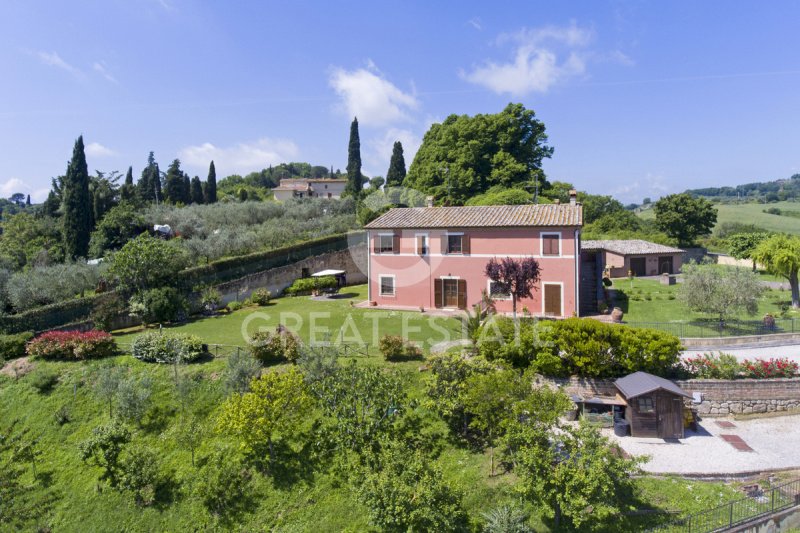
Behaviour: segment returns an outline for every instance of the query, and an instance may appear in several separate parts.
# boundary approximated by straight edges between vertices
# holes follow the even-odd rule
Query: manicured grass
[[[273,330],[280,322],[301,337],[303,341],[330,342],[358,345],[369,344],[369,354],[377,354],[377,345],[382,335],[399,335],[405,332],[407,339],[420,344],[426,350],[439,342],[462,339],[461,323],[458,319],[417,312],[403,312],[351,307],[367,299],[367,285],[346,287],[336,299],[314,300],[307,296],[277,298],[266,307],[250,307],[228,314],[199,319],[170,329],[176,331],[198,335],[207,343],[245,346],[249,335],[261,329]],[[143,330],[137,329],[118,333],[117,341],[121,343],[129,343]]]
[[[38,463],[38,482],[28,473],[23,481],[34,486],[38,518],[29,523],[29,529],[48,528],[57,531],[194,531],[198,530],[287,531],[376,531],[368,525],[367,513],[350,487],[337,479],[327,464],[315,456],[312,447],[302,447],[299,442],[289,442],[292,451],[284,455],[285,473],[271,478],[254,471],[244,510],[223,523],[209,514],[192,492],[198,470],[191,465],[189,452],[176,442],[174,430],[181,419],[172,366],[143,363],[126,354],[103,361],[80,362],[35,362],[38,371],[51,369],[59,374],[59,382],[48,395],[36,392],[28,375],[16,381],[0,376],[0,428],[17,419],[38,441],[43,454]],[[157,449],[162,461],[162,469],[172,480],[155,506],[138,508],[130,495],[97,484],[98,469],[81,462],[76,445],[90,435],[92,429],[109,421],[108,407],[96,396],[93,386],[99,367],[106,364],[118,365],[134,376],[149,376],[153,382],[152,408],[139,424],[132,424],[133,443]],[[404,322],[421,329],[409,335],[422,342],[432,335],[437,343],[441,334],[418,313],[397,313],[351,308],[349,302],[364,299],[364,287],[348,289],[353,297],[320,302],[302,298],[278,299],[269,307],[246,309],[229,315],[195,321],[173,329],[196,334],[209,343],[245,344],[241,331],[246,319],[258,313],[270,314],[260,323],[273,328],[282,314],[297,313],[305,322],[297,329],[304,341],[311,337],[311,313],[331,313],[317,318],[333,331],[352,321],[365,337],[372,329],[374,314],[387,314],[378,323],[380,333],[401,333]],[[435,460],[445,478],[462,492],[466,509],[475,525],[481,522],[481,513],[516,499],[514,491],[515,475],[506,472],[489,478],[489,456],[452,438],[444,421],[422,404],[415,408],[421,420],[420,431],[433,436],[441,452]],[[642,508],[686,512],[721,503],[735,495],[725,484],[641,477],[629,510]],[[208,429],[197,455],[199,459],[223,445],[234,455],[237,444],[214,431],[215,411],[224,397],[220,375],[226,365],[225,357],[185,366],[179,371],[199,384],[191,403]],[[379,365],[401,373],[410,398],[418,402],[423,399],[426,374],[419,371],[420,362],[387,363],[371,349],[369,356],[353,358],[360,364]],[[623,518],[624,530],[635,531],[667,519],[667,514]],[[529,505],[535,531],[549,531],[548,522],[539,517],[538,510]],[[450,318],[433,322],[455,336],[459,332],[458,320]],[[64,405],[69,411],[70,422],[58,426],[53,413]],[[138,331],[118,335],[118,340],[130,342]],[[607,531],[620,530],[616,522]]]

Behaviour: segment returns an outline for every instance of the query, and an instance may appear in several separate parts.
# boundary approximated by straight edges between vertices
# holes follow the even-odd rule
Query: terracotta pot
[[[611,313],[612,322],[621,323],[623,318],[624,313],[623,312],[620,307],[614,307]]]

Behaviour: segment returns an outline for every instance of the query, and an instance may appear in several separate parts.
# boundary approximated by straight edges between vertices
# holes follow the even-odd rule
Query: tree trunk
[[[556,500],[556,502],[554,502],[554,524],[556,531],[559,528],[561,519],[561,509],[559,504]]]
[[[755,259],[753,259],[752,262],[752,270],[754,273],[757,272],[757,264]]]
[[[793,270],[789,276],[789,280],[791,289],[792,301],[792,308],[796,309],[800,309],[800,288],[798,282],[798,270]]]
[[[512,308],[513,318],[516,323],[517,319],[517,302],[516,295],[513,293],[511,294],[512,298]]]
[[[490,446],[490,474],[492,478],[495,475],[494,456],[494,445]]]

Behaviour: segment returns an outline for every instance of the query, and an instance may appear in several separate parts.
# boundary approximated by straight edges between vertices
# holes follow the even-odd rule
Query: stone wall
[[[266,288],[276,295],[292,284],[294,280],[301,277],[304,267],[311,273],[327,269],[342,270],[346,271],[347,285],[352,285],[366,283],[367,245],[363,242],[348,249],[324,254],[304,259],[292,264],[252,274],[242,278],[221,284],[216,287],[222,295],[222,304],[226,305],[230,301],[246,299],[257,288]]]
[[[800,408],[800,378],[782,379],[708,380],[703,379],[679,380],[674,382],[689,394],[699,393],[702,399],[701,403],[692,403],[692,407],[697,409],[698,414],[710,417],[717,416],[726,416],[732,414],[778,412]],[[541,383],[550,383],[564,388],[565,392],[585,397],[600,396],[615,396],[617,391],[613,380],[571,377],[573,378],[541,378],[537,381]]]

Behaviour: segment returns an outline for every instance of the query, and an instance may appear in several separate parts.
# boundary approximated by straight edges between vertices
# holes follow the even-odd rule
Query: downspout
[[[580,238],[581,229],[577,229],[575,232],[575,300],[575,312],[576,316],[580,316],[580,264],[581,259]]]
[[[372,302],[371,294],[372,290],[371,267],[372,258],[371,237],[371,232],[367,229],[367,243],[366,241],[368,259],[367,266],[368,290],[368,302]]]

